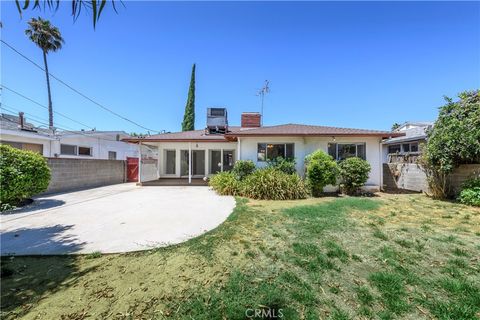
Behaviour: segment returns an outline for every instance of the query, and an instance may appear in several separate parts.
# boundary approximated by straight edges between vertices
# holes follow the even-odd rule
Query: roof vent
[[[211,134],[220,133],[218,134],[223,134],[227,132],[228,128],[227,109],[225,108],[207,108],[207,132]]]

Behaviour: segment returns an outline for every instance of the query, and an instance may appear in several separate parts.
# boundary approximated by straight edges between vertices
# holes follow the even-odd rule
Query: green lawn
[[[75,257],[33,257],[2,259],[2,318],[81,319],[245,319],[245,309],[261,309],[283,315],[283,319],[432,319],[478,319],[480,315],[480,209],[447,202],[435,201],[421,195],[383,195],[372,198],[325,198],[296,201],[258,201],[239,199],[236,210],[225,223],[215,230],[181,245],[145,252],[120,255],[94,255]]]

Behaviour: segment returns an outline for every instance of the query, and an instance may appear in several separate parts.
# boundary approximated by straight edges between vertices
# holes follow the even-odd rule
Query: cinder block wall
[[[424,192],[428,192],[428,186],[426,176],[421,166],[413,163],[383,163],[383,177],[384,189],[389,190],[402,189],[407,190]],[[456,195],[460,192],[462,184],[469,178],[473,176],[480,177],[480,164],[469,164],[467,165],[462,165],[454,170],[450,177],[450,183],[452,196]]]
[[[108,160],[86,159],[47,158],[52,177],[46,193],[50,193],[67,191],[77,189],[102,186],[106,185],[122,183],[126,181],[126,163],[122,160]]]

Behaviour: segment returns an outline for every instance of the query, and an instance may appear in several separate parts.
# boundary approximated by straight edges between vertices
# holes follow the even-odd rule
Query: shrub
[[[368,162],[364,160],[357,157],[352,157],[344,160],[339,163],[341,182],[340,186],[343,192],[349,194],[353,194],[357,192],[359,188],[365,184],[368,179],[369,173],[371,168]]]
[[[305,158],[306,168],[306,177],[310,188],[313,195],[316,196],[323,192],[323,188],[327,185],[335,185],[337,180],[338,172],[338,165],[330,155],[321,150],[318,150],[313,153],[309,155]]]
[[[274,168],[268,167],[267,168],[259,169],[245,178],[242,182],[241,191],[241,195],[247,197],[255,199],[275,200],[279,200],[302,199],[307,197],[308,191],[301,177],[296,174],[287,174]]]
[[[296,166],[295,168],[296,163],[294,159],[285,159],[282,157],[277,157],[276,159],[268,161],[267,167],[273,168],[277,170],[281,171],[287,174],[292,174],[296,173]]]
[[[234,165],[232,172],[239,180],[242,180],[247,176],[251,174],[255,171],[255,165],[253,161],[249,160],[237,160]]]
[[[480,178],[474,178],[466,181],[463,185],[458,199],[461,203],[474,206],[480,206]]]
[[[50,178],[50,170],[45,159],[42,155],[29,151],[19,150],[7,145],[0,145],[0,201],[1,205],[8,204],[16,205],[23,200],[46,190],[49,184]]]
[[[215,175],[209,179],[209,184],[218,194],[223,195],[239,195],[239,191],[241,183],[236,174],[232,172],[222,172]]]

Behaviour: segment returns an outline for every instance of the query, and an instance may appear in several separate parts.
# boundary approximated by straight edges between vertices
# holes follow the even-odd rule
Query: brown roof
[[[275,136],[375,136],[385,138],[396,137],[405,135],[404,133],[396,132],[373,130],[345,128],[295,124],[284,124],[286,125],[268,126],[253,128],[229,127],[229,131],[226,135],[220,134],[208,134],[203,130],[198,130],[154,135],[143,138],[136,138],[134,137],[123,140],[129,142],[147,141],[154,142],[226,142],[234,140],[238,137]]]
[[[197,130],[181,132],[167,133],[148,136],[144,138],[133,137],[127,139],[123,139],[123,141],[130,142],[146,141],[153,142],[228,142],[224,134],[207,134],[205,130]],[[239,130],[241,127],[229,127],[230,130]]]
[[[377,136],[385,138],[392,137],[403,136],[404,133],[386,131],[359,129],[322,126],[294,124],[284,124],[286,125],[266,126],[258,128],[253,128],[234,130],[226,135],[229,136],[236,137],[253,136]]]

